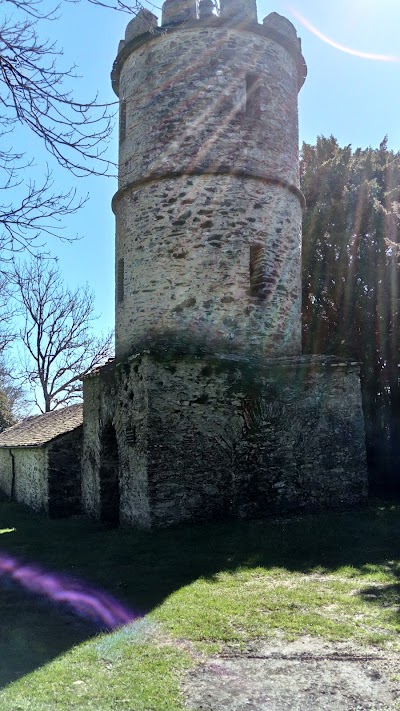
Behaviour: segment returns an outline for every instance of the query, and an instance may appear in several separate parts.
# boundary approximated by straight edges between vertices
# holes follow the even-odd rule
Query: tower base
[[[178,523],[232,518],[255,518],[355,505],[367,498],[367,472],[358,364],[327,357],[304,357],[266,360],[261,364],[229,357],[172,356],[143,352],[121,363],[106,366],[84,379],[83,507],[88,514],[112,525],[122,524],[145,528],[173,525]]]

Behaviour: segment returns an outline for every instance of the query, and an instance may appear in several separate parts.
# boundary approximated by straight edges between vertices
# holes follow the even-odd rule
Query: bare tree
[[[76,237],[66,232],[66,218],[77,211],[87,200],[87,196],[79,194],[74,186],[66,190],[58,189],[51,173],[57,164],[75,176],[110,175],[116,172],[106,153],[108,139],[111,133],[116,106],[101,102],[97,95],[80,99],[75,95],[78,86],[75,66],[66,65],[60,48],[54,43],[42,38],[51,33],[52,23],[60,21],[64,0],[55,3],[52,10],[51,0],[2,0],[0,20],[0,356],[13,336],[12,319],[7,288],[8,277],[16,252],[36,254],[47,249],[47,238],[56,236],[69,242]],[[142,5],[135,0],[131,7],[122,0],[80,0],[117,10],[136,13]],[[34,137],[35,155],[18,150],[30,134]],[[36,150],[41,144],[43,148],[42,154]]]
[[[28,249],[31,253],[43,245],[48,235],[71,239],[62,233],[64,217],[75,212],[86,202],[87,196],[79,196],[75,188],[65,191],[55,189],[51,171],[46,163],[41,178],[34,178],[34,162],[32,157],[10,147],[14,142],[18,145],[18,130],[28,131],[38,137],[49,156],[49,162],[54,161],[76,176],[97,175],[111,175],[115,167],[106,157],[107,142],[112,130],[116,106],[103,103],[96,96],[83,100],[77,99],[70,88],[76,86],[76,66],[64,67],[61,49],[54,43],[42,39],[43,28],[51,22],[60,19],[63,1],[49,9],[49,3],[42,0],[2,0],[3,18],[0,23],[0,257],[2,261],[12,258],[12,253]],[[144,6],[137,0],[129,4],[121,0],[86,0],[95,5],[134,14]]]
[[[60,191],[55,189],[49,165],[45,165],[41,178],[32,178],[35,174],[32,157],[10,147],[18,142],[22,131],[27,131],[38,137],[51,159],[77,176],[111,174],[113,167],[105,155],[107,140],[111,133],[114,108],[100,102],[96,96],[83,101],[75,98],[70,90],[76,79],[75,67],[64,67],[60,50],[55,44],[41,38],[41,28],[59,17],[59,6],[48,12],[48,4],[38,0],[4,0],[2,7],[4,13],[0,25],[0,253],[3,263],[13,252],[28,248],[32,252],[49,235],[62,236],[62,218],[80,208],[87,198],[78,196],[75,189]]]
[[[46,259],[37,258],[27,265],[15,265],[13,279],[16,289],[15,297],[20,305],[24,322],[20,332],[20,336],[25,357],[22,376],[33,390],[33,400],[42,412],[47,412],[81,399],[82,395],[81,377],[103,363],[112,356],[112,332],[103,337],[94,337],[92,329],[92,324],[96,318],[94,314],[94,296],[87,286],[73,290],[68,289],[62,282],[59,270]]]
[[[144,6],[149,7],[154,11],[161,10],[161,4],[155,4],[149,0],[146,0],[144,4],[138,0],[133,0],[133,2],[127,3],[122,0],[87,0],[92,4],[97,5],[102,7],[119,11],[129,14],[136,15]]]

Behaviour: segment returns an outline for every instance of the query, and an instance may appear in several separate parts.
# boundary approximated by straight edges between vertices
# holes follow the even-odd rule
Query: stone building
[[[147,527],[223,517],[246,517],[353,504],[366,498],[367,486],[363,420],[357,363],[301,355],[301,229],[304,201],[299,184],[297,96],[307,73],[295,27],[286,19],[272,12],[259,25],[255,0],[220,0],[220,16],[213,14],[212,0],[165,0],[160,28],[154,15],[143,9],[128,25],[112,71],[112,83],[120,102],[119,153],[119,187],[112,203],[116,218],[116,360],[84,380],[83,506],[87,513],[112,525],[123,524]]]
[[[73,515],[79,513],[81,508],[80,483],[80,466],[82,443],[82,404],[77,404],[60,410],[29,418],[7,429],[0,434],[0,490],[11,499],[27,505],[37,511],[42,511],[53,517]]]

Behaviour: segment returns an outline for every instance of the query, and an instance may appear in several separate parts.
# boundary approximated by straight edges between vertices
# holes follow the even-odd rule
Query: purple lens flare
[[[95,589],[67,576],[49,572],[37,566],[24,563],[6,554],[0,553],[0,579],[5,578],[13,581],[29,592],[39,595],[59,604],[65,605],[76,614],[112,630],[127,624],[142,616],[134,613],[109,594]]]

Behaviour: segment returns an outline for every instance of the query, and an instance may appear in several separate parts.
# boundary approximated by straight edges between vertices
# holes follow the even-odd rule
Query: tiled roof
[[[41,415],[28,418],[23,421],[4,430],[0,435],[0,448],[9,447],[28,447],[44,445],[59,436],[73,430],[83,423],[83,405],[80,403]]]

